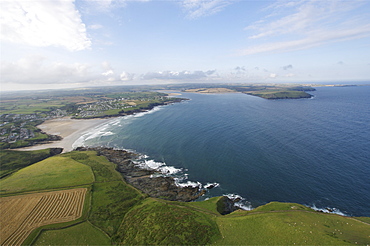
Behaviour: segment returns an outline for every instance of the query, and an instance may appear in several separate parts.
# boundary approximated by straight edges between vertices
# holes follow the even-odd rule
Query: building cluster
[[[123,109],[133,107],[133,105],[128,105],[126,99],[121,98],[123,99],[118,99],[106,100],[88,104],[85,104],[78,107],[77,111],[76,116],[80,118],[84,118],[93,117],[101,114],[105,111],[119,109]]]
[[[36,137],[36,132],[41,131],[35,127],[39,124],[46,120],[65,116],[67,113],[66,111],[58,109],[52,111],[32,114],[0,114],[0,141],[6,143],[13,143],[17,141],[26,140],[31,139]]]

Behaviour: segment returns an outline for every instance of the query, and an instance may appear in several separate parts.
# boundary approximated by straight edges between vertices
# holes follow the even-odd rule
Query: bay
[[[183,169],[189,180],[198,181],[202,183],[217,182],[220,186],[209,191],[206,197],[227,194],[237,194],[246,199],[248,205],[255,207],[271,201],[294,202],[317,208],[331,208],[340,213],[353,216],[370,216],[370,86],[360,86],[356,87],[318,87],[312,99],[278,100],[268,100],[239,93],[215,94],[204,94],[182,93],[182,96],[191,100],[161,107],[146,113],[114,119],[107,125],[84,136],[82,144],[90,146],[103,146],[135,150],[158,162],[163,162],[170,166]]]

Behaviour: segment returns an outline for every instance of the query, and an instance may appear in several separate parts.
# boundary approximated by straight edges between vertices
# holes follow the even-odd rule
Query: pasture
[[[0,200],[1,223],[9,225],[0,229],[1,244],[15,244],[50,245],[60,244],[67,245],[104,245],[108,244],[119,245],[157,244],[186,245],[204,244],[223,245],[326,245],[369,244],[370,239],[369,217],[354,218],[316,212],[300,204],[273,202],[249,211],[239,210],[227,215],[220,215],[220,205],[221,197],[215,197],[206,201],[185,203],[151,198],[126,183],[115,169],[116,165],[110,162],[103,156],[99,156],[93,151],[75,151],[49,158],[26,167],[0,180],[2,198]],[[53,188],[54,192],[45,192]]]

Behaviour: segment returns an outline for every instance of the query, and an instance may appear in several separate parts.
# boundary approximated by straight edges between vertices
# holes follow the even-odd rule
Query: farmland
[[[309,86],[273,85],[225,85],[221,88],[217,87],[218,85],[209,85],[204,88],[190,88],[182,89],[186,92],[207,93],[217,93],[238,92],[259,97],[266,99],[290,99],[309,98],[313,97],[305,91],[314,91],[315,89]]]
[[[30,191],[46,190],[66,187],[70,187],[92,183],[94,179],[93,173],[89,167],[71,159],[57,156],[55,157],[49,158],[24,168],[15,173],[7,178],[0,180],[0,185],[1,189],[0,194],[7,193],[12,193]]]
[[[12,244],[53,245],[57,244],[70,245],[101,245],[112,244],[116,245],[171,244],[191,245],[198,244],[231,245],[282,245],[286,244],[315,245],[324,244],[328,245],[369,244],[370,228],[368,217],[354,218],[316,212],[300,204],[273,202],[249,211],[238,211],[225,215],[221,215],[223,201],[222,197],[215,197],[206,201],[189,203],[185,202],[169,201],[149,197],[126,183],[122,177],[116,170],[116,165],[93,151],[75,151],[68,153],[54,156],[23,168],[0,180],[2,189],[0,201],[1,215],[1,223],[10,225],[1,229],[1,244]],[[74,175],[68,170],[72,170],[79,175]],[[18,180],[24,180],[24,184]]]
[[[20,245],[33,230],[41,226],[56,223],[71,221],[75,220],[81,216],[86,192],[87,188],[81,188],[79,189],[75,189],[51,192],[31,194],[19,196],[0,198],[0,208],[2,219],[2,223],[6,225],[1,227],[0,245]]]

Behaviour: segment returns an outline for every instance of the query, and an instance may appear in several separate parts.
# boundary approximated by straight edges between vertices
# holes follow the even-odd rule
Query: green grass
[[[101,231],[92,225],[88,222],[84,222],[67,228],[56,230],[51,230],[43,231],[41,234],[33,244],[34,245],[110,245],[111,241],[109,237]]]
[[[92,207],[89,219],[91,223],[97,226],[111,236],[115,234],[119,227],[125,214],[133,207],[139,203],[144,199],[144,196],[139,192],[130,186],[126,184],[121,181],[115,181],[113,182],[99,183],[95,183],[93,187],[92,202]]]
[[[269,203],[264,205],[256,208],[249,212],[255,213],[256,212],[260,212],[279,211],[298,210],[311,211],[313,212],[314,210],[308,207],[304,206],[300,204],[294,203],[289,203],[275,202],[271,202]]]
[[[221,197],[215,197],[205,201],[188,203],[167,201],[159,199],[149,198],[141,192],[124,182],[120,174],[115,171],[116,166],[105,158],[92,151],[80,152],[75,151],[46,159],[24,168],[5,178],[0,180],[0,188],[6,190],[6,194],[34,190],[41,191],[47,189],[73,187],[85,184],[92,188],[85,201],[83,216],[76,221],[44,226],[36,230],[26,239],[25,244],[46,245],[89,245],[124,244],[133,245],[137,244],[200,245],[208,244],[223,245],[323,245],[369,244],[370,228],[368,217],[352,218],[316,212],[309,208],[299,204],[274,202],[259,207],[251,211],[236,211],[228,215],[220,215],[218,208]]]
[[[362,221],[368,224],[370,224],[370,217],[356,217],[355,219]]]
[[[29,191],[40,191],[49,189],[53,189],[65,187],[71,187],[79,185],[91,183],[94,181],[94,177],[91,168],[67,157],[54,156],[24,168],[3,179],[0,180],[1,193],[11,193]]]
[[[47,157],[51,156],[50,151],[50,149],[43,149],[45,150],[25,151],[0,150],[0,177],[1,178],[15,171],[32,164],[47,158]]]
[[[2,101],[2,106],[0,109],[0,113],[3,114],[32,114],[40,112],[48,112],[52,110],[52,108],[60,108],[66,105],[67,102],[63,100],[57,100],[59,99],[45,101],[36,99],[18,98],[16,99],[18,100],[8,100]]]
[[[194,202],[188,203],[187,205],[194,208],[199,209],[207,213],[210,213],[216,215],[220,215],[217,209],[217,203],[220,199],[222,197],[213,197],[209,199],[204,201]]]
[[[119,238],[123,239],[119,244],[148,245],[156,244],[173,245],[204,245],[216,239],[219,235],[218,229],[215,223],[210,217],[203,213],[181,205],[181,203],[172,203],[154,199],[148,197],[142,205],[136,207],[127,214],[118,233]]]
[[[115,164],[110,162],[103,156],[97,156],[95,151],[85,151],[83,152],[74,152],[63,154],[62,156],[71,158],[72,159],[88,166],[90,166],[93,171],[95,177],[95,181],[98,182],[117,181],[121,181],[122,177],[119,172],[115,171],[116,166]]]
[[[85,151],[83,152],[73,152],[62,155],[89,166],[93,170],[95,178],[95,182],[92,189],[92,202],[91,211],[89,217],[90,222],[104,231],[110,236],[114,236],[119,227],[125,214],[133,207],[146,197],[141,192],[124,182],[121,175],[115,170],[115,164],[111,163],[103,156],[97,156],[95,151]]]
[[[251,92],[245,92],[245,93],[256,96],[261,97],[267,99],[292,99],[305,98],[309,98],[312,96],[311,95],[303,91],[293,91],[288,89],[286,90],[276,90],[278,91],[272,90],[267,90]]]
[[[213,244],[222,245],[235,245],[237,244],[250,245],[335,245],[360,244],[369,244],[370,226],[365,225],[361,222],[337,215],[319,213],[306,210],[276,211],[254,212],[254,210],[249,213],[244,213],[244,217],[237,213],[238,217],[233,214],[226,216],[217,217],[217,223],[222,234],[222,238],[213,242]]]

